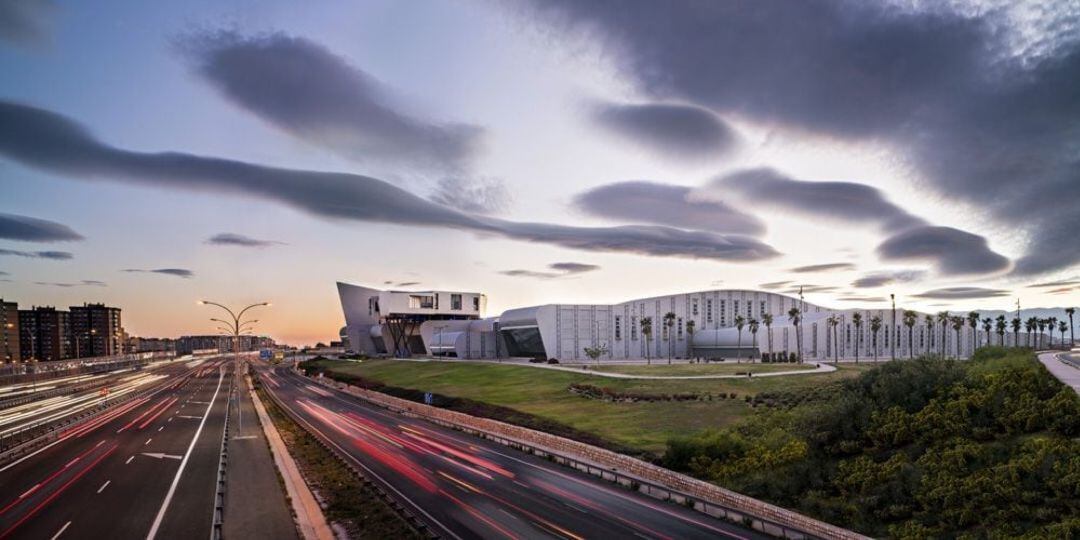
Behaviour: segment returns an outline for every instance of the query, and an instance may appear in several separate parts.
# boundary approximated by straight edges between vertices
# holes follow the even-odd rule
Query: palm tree
[[[951,319],[953,328],[956,333],[956,346],[955,344],[956,356],[958,359],[962,356],[961,347],[962,340],[961,339],[961,332],[965,324],[965,318],[961,316],[955,316]]]
[[[1038,319],[1037,317],[1036,322],[1037,327],[1036,344],[1036,349],[1042,348],[1043,331],[1045,331],[1047,319]]]
[[[667,312],[663,317],[664,324],[667,330],[668,352],[668,364],[671,365],[674,346],[674,332],[672,331],[677,317],[674,312]]]
[[[993,321],[989,317],[982,319],[983,328],[986,334],[986,346],[992,346],[991,337],[991,333]]]
[[[647,364],[651,366],[651,356],[650,343],[653,331],[652,324],[652,317],[642,317],[640,322],[641,326],[641,334],[645,337],[646,349],[646,354]]]
[[[1011,320],[1011,326],[1014,333],[1014,347],[1019,347],[1019,343],[1018,334],[1021,327],[1021,319],[1018,317],[1016,317]]]
[[[882,318],[876,315],[870,318],[870,328],[873,338],[873,344],[874,362],[877,362],[878,358],[878,344],[877,337],[882,325]]]
[[[737,354],[737,363],[741,363],[741,333],[745,323],[744,317],[740,315],[736,315],[734,319],[734,324],[738,331]]]
[[[967,316],[967,321],[968,325],[972,328],[973,332],[973,346],[972,350],[973,354],[978,347],[977,342],[977,330],[980,317],[979,313],[975,311],[970,311]]]
[[[1030,348],[1032,345],[1032,335],[1037,326],[1037,320],[1033,317],[1029,317],[1025,322],[1025,328],[1027,332],[1027,346]]]
[[[861,313],[857,312],[852,315],[852,323],[855,327],[856,331],[855,358],[855,364],[859,362],[861,336],[861,329],[863,321]]]
[[[687,349],[688,357],[694,358],[693,339],[696,327],[696,322],[692,319],[686,322],[686,329],[688,336],[688,340]]]
[[[800,309],[793,306],[787,313],[790,320],[795,328],[798,362],[803,363],[803,356],[801,348],[801,334],[800,332],[802,316]]]
[[[1073,317],[1075,312],[1075,308],[1071,307],[1065,309],[1065,313],[1068,315],[1069,319],[1070,343],[1070,350],[1075,344],[1074,330],[1073,321]]]
[[[942,311],[937,314],[937,322],[941,325],[942,331],[942,338],[940,346],[941,354],[944,358],[945,354],[946,334],[947,329],[947,325],[950,319],[950,315],[948,311]]]
[[[999,344],[1004,347],[1004,336],[1006,328],[1005,315],[999,315],[996,320],[996,331],[999,336]]]
[[[1052,340],[1054,331],[1056,327],[1057,323],[1057,317],[1049,317],[1047,320],[1047,325],[1049,332],[1048,336],[1049,338],[1048,348],[1052,348],[1053,346]]]
[[[773,342],[771,328],[773,321],[773,317],[771,313],[766,313],[762,315],[762,323],[766,326],[767,330],[768,347],[770,356],[772,355]]]
[[[752,335],[752,341],[754,349],[757,349],[756,335],[759,329],[760,324],[758,320],[752,317],[747,322],[749,330]],[[752,352],[750,358],[752,364],[753,361]]]
[[[1061,343],[1064,347],[1064,336],[1065,332],[1070,328],[1063,320],[1058,323],[1058,328],[1060,332],[1061,336]]]
[[[934,315],[926,314],[924,320],[926,328],[926,332],[927,340],[924,348],[926,353],[929,354],[932,345],[933,337]]]
[[[918,315],[915,311],[905,310],[903,313],[903,325],[908,328],[909,336],[909,358],[913,358],[914,349],[913,348],[913,328],[917,321]]]
[[[836,328],[839,323],[839,318],[832,314],[827,320],[829,334],[832,338],[832,342],[834,355],[834,365],[838,365],[838,351],[839,349],[837,339],[837,332]]]

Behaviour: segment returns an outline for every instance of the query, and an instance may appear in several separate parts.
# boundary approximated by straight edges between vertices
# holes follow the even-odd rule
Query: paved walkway
[[[1074,351],[1069,353],[1059,352],[1044,352],[1039,354],[1038,358],[1056,378],[1080,394],[1080,352]]]
[[[422,358],[396,359],[404,361],[427,362],[472,363],[503,365],[511,365],[568,372],[580,374],[618,379],[672,380],[731,379],[744,379],[748,378],[746,374],[738,375],[731,374],[721,375],[648,375],[595,371],[587,368],[591,364],[564,365],[540,363],[532,363],[525,361],[464,360],[436,358]],[[752,378],[825,373],[834,372],[837,368],[832,365],[821,363],[814,369],[789,370],[763,373],[753,373]],[[627,365],[646,365],[642,362],[623,362]],[[603,365],[612,365],[613,363],[603,362]],[[685,364],[690,363],[685,360],[679,363]],[[749,363],[745,366],[761,365]]]

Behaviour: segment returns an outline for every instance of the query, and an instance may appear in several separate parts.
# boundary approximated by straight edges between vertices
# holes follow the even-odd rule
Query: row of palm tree
[[[966,316],[954,315],[945,310],[934,315],[927,314],[924,320],[928,336],[932,336],[936,324],[941,326],[940,355],[946,356],[946,336],[949,326],[956,332],[956,356],[960,356],[961,333],[965,323],[972,329],[972,350],[978,348],[978,330],[980,323],[986,335],[986,345],[992,344],[991,330],[997,332],[999,345],[1004,346],[1006,330],[1011,326],[1014,335],[1013,346],[1020,346],[1019,332],[1022,326],[1027,332],[1026,347],[1045,348],[1044,336],[1047,329],[1051,338],[1056,329],[1061,335],[1061,342],[1065,343],[1065,331],[1070,332],[1070,347],[1075,343],[1073,320],[1076,308],[1064,309],[1069,318],[1068,323],[1055,317],[1042,318],[1032,317],[1023,322],[1018,316],[1007,322],[1005,315],[1000,315],[995,319],[981,318],[979,312],[971,311]],[[748,328],[752,336],[753,347],[757,348],[757,334],[762,323],[766,326],[768,339],[768,352],[772,354],[773,344],[772,332],[773,314],[765,313],[760,321],[752,317],[748,319],[740,315],[735,315],[734,324],[738,332],[737,348],[739,355],[736,362],[741,361],[741,340],[744,327]],[[910,309],[902,312],[902,323],[907,329],[909,336],[909,357],[913,357],[915,352],[913,334],[920,314]],[[795,328],[798,359],[802,360],[802,314],[799,308],[793,306],[787,313],[789,320]],[[667,312],[663,317],[663,324],[667,328],[668,348],[668,364],[672,361],[675,337],[672,331],[678,316],[673,312]],[[643,317],[640,322],[641,332],[645,339],[647,364],[651,364],[651,340],[653,333],[653,317]],[[837,328],[841,321],[837,316],[833,315],[826,320],[828,330],[827,339],[831,336],[834,354],[834,363],[839,361]],[[855,351],[855,363],[860,361],[863,320],[863,313],[857,312],[852,315],[852,323],[856,330]],[[878,359],[878,334],[882,327],[882,317],[874,315],[869,320],[874,360]],[[685,323],[691,345],[696,327],[694,319]],[[930,353],[931,341],[925,343],[925,351]]]

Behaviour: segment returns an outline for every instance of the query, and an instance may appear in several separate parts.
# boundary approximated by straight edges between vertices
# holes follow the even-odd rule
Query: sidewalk
[[[1074,352],[1070,353],[1058,352],[1045,352],[1038,355],[1039,360],[1045,365],[1050,372],[1064,384],[1071,387],[1074,391],[1080,394],[1080,368],[1074,366],[1061,360],[1059,356],[1066,357],[1072,360],[1075,364],[1080,365],[1080,354]]]
[[[400,361],[461,363],[474,363],[500,365],[508,365],[569,372],[579,374],[620,379],[657,380],[700,380],[723,379],[747,379],[746,374],[740,375],[729,374],[723,375],[644,375],[597,371],[584,368],[593,366],[593,364],[574,364],[570,365],[538,363],[532,363],[525,361],[509,361],[501,362],[490,360],[466,360],[431,358],[416,359],[404,358],[396,358]],[[753,374],[752,378],[828,373],[834,372],[837,368],[830,364],[820,363],[816,369],[791,370]],[[622,365],[646,365],[642,362],[623,362]],[[602,365],[611,365],[614,363],[605,361]],[[746,363],[748,367],[761,364]],[[686,360],[679,362],[685,364],[690,362]]]
[[[239,376],[230,419],[230,434],[223,530],[223,538],[249,538],[294,540],[298,538],[297,529],[284,493],[276,474],[276,468],[252,401],[248,379]]]

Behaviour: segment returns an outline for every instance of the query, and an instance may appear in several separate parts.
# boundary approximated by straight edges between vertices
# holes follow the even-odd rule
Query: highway
[[[648,538],[671,539],[712,538],[766,538],[755,531],[733,525],[674,504],[663,502],[510,448],[417,419],[407,417],[367,404],[354,396],[316,385],[285,367],[258,370],[264,387],[292,412],[334,444],[409,509],[421,517],[443,538]]]
[[[63,430],[56,441],[23,458],[0,467],[0,538],[209,538],[215,503],[216,480],[232,369],[231,362],[218,359],[171,363],[152,373],[135,372],[144,378],[138,388],[150,391],[91,421]],[[83,405],[72,401],[47,414],[61,414]]]

